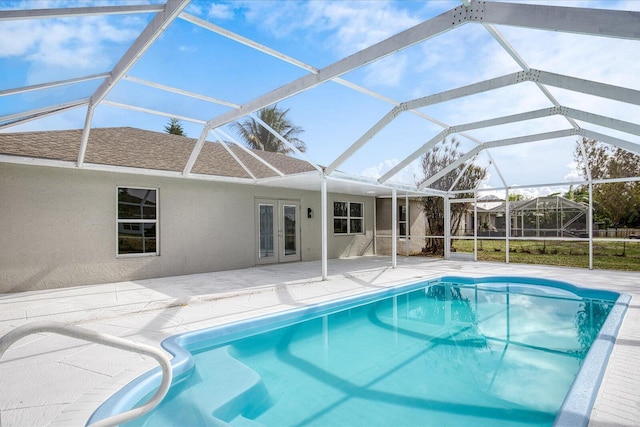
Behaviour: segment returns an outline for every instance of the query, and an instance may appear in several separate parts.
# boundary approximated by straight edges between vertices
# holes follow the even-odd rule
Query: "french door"
[[[256,204],[257,226],[257,264],[297,261],[301,260],[300,253],[300,205],[298,201],[263,199],[257,199]]]

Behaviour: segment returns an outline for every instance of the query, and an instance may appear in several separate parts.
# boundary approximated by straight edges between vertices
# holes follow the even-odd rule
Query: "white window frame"
[[[115,234],[116,238],[115,242],[116,258],[154,257],[160,255],[160,232],[159,227],[160,203],[159,201],[160,197],[158,188],[148,187],[142,187],[122,185],[118,185],[116,188],[116,195],[115,199],[116,209],[116,221]],[[119,219],[119,190],[127,188],[125,189],[148,190],[155,191],[156,199],[155,206],[156,212],[155,219]],[[155,224],[155,240],[156,246],[154,252],[134,253],[119,253],[119,228],[120,224],[138,224],[142,227],[146,224]]]
[[[410,236],[409,223],[409,205],[398,205],[398,215],[397,219],[398,223],[398,237],[401,239],[405,239]],[[402,229],[401,224],[404,224],[405,228],[405,234],[402,234],[401,231]],[[404,207],[405,213],[404,221],[402,218],[402,211]]]
[[[365,202],[354,202],[339,200],[334,200],[333,203],[333,214],[334,224],[336,219],[346,219],[347,223],[347,232],[335,232],[335,224],[334,227],[334,235],[344,236],[345,235],[365,235],[365,225],[364,216]],[[335,216],[335,203],[347,203],[347,216]],[[351,204],[357,204],[361,205],[361,210],[362,216],[356,217],[351,215]],[[357,220],[361,220],[361,232],[351,232],[351,220]]]

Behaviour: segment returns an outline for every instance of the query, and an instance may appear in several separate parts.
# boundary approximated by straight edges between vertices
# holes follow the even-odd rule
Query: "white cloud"
[[[309,6],[315,21],[324,24],[323,30],[335,30],[334,47],[343,54],[350,54],[357,50],[360,50],[401,31],[419,23],[420,19],[412,15],[406,10],[400,9],[389,1],[378,1],[376,2],[310,2]]]
[[[185,12],[192,14],[192,15],[201,16],[204,14],[201,4],[192,2],[186,7]]]
[[[402,2],[398,3],[387,1],[313,1],[305,3],[281,2],[250,2],[242,2],[247,20],[259,26],[264,31],[269,31],[275,38],[294,37],[294,33],[300,34],[300,40],[304,40],[322,49],[334,52],[337,57],[343,57],[370,46],[419,23],[422,19],[405,9]],[[407,57],[395,55],[389,58],[378,61],[365,69],[365,79],[367,84],[376,85],[395,86],[399,84],[406,70]]]
[[[52,68],[72,70],[101,71],[113,64],[113,60],[106,52],[114,45],[128,44],[135,39],[139,33],[143,23],[139,20],[126,20],[129,26],[123,26],[121,21],[116,24],[110,22],[105,16],[92,17],[38,20],[11,21],[3,22],[0,26],[0,57],[18,57],[33,64],[35,68]]]
[[[367,69],[367,73],[365,77],[365,84],[373,86],[388,86],[390,87],[397,86],[402,82],[405,71],[407,67],[407,55],[399,54],[381,60],[373,64]]]
[[[214,3],[210,5],[207,16],[210,18],[224,20],[232,19],[234,17],[234,13],[233,8],[228,4]]]
[[[417,181],[423,177],[424,173],[421,166],[420,160],[416,160],[410,164],[394,176],[390,178],[389,182],[402,183],[402,184],[415,185]],[[361,176],[377,179],[399,163],[401,161],[397,158],[389,158],[375,165],[365,169],[360,174]]]
[[[581,172],[579,171],[577,162],[573,161],[566,165],[571,170],[564,176],[564,180],[567,182],[571,182],[584,181],[585,178],[583,177]]]

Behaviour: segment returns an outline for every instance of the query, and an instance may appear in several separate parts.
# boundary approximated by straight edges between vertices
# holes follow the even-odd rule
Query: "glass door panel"
[[[259,253],[260,258],[269,257],[274,257],[274,233],[273,214],[274,206],[272,205],[261,204],[259,207]]]
[[[258,245],[257,252],[257,264],[278,262],[277,231],[276,223],[277,207],[275,201],[272,203],[269,201],[256,202],[257,220],[257,241]]]
[[[297,212],[298,210],[296,205],[283,205],[283,219],[284,257],[297,255]]]

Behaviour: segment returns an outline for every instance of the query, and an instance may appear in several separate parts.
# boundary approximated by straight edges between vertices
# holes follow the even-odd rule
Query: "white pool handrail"
[[[11,345],[22,338],[34,333],[47,332],[55,333],[120,349],[150,356],[157,360],[162,369],[162,381],[157,391],[145,404],[127,411],[103,419],[91,424],[91,427],[109,427],[121,424],[143,415],[152,410],[164,397],[168,391],[172,380],[172,374],[171,363],[167,355],[161,350],[154,347],[72,325],[67,325],[59,322],[49,321],[40,321],[20,326],[0,338],[0,358]]]

